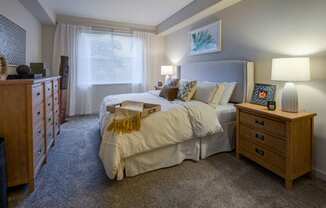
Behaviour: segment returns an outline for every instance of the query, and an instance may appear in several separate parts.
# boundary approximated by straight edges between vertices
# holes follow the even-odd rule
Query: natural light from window
[[[133,65],[135,57],[135,43],[132,36],[127,34],[104,33],[98,32],[87,32],[83,33],[81,39],[87,47],[86,47],[89,51],[87,56],[85,58],[89,59],[88,62],[90,65],[91,71],[89,80],[93,85],[110,84],[120,84],[131,83],[135,81],[133,69]]]

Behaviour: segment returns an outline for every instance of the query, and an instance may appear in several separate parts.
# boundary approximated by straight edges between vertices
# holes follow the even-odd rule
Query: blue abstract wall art
[[[200,28],[192,31],[190,32],[191,48],[191,55],[197,55],[211,53],[219,52],[222,50],[221,43],[221,20],[220,20],[216,22]]]

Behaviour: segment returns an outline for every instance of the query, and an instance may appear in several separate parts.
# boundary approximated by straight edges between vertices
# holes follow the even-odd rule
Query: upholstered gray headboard
[[[187,63],[180,66],[178,71],[178,75],[181,79],[192,80],[204,81],[217,82],[237,82],[237,86],[232,96],[231,101],[235,103],[240,103],[245,102],[250,100],[251,95],[254,84],[254,63],[252,62],[237,60],[230,60],[226,61],[221,61],[199,62]]]

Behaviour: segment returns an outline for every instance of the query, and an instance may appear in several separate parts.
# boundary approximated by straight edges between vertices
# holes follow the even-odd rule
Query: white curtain
[[[88,55],[89,50],[83,50],[88,48],[88,46],[81,44],[83,39],[82,32],[90,29],[90,28],[82,26],[63,24],[58,24],[56,28],[54,43],[53,60],[53,66],[54,74],[59,74],[60,58],[62,56],[69,56],[69,68],[68,91],[68,116],[91,114],[92,112],[91,86],[88,80],[90,72],[90,65],[84,57]]]
[[[58,24],[56,30],[55,34],[53,58],[53,66],[54,74],[59,74],[60,56],[69,56],[69,61],[68,102],[68,116],[83,115],[94,113],[98,105],[97,98],[105,96],[97,93],[96,86],[97,81],[102,82],[107,89],[114,87],[114,83],[109,82],[115,82],[130,83],[123,85],[127,88],[125,91],[131,88],[131,92],[143,92],[151,89],[155,80],[160,79],[159,71],[160,63],[157,61],[163,53],[157,43],[162,41],[154,34],[143,32],[135,32],[127,34],[117,33],[113,31],[98,30],[93,28],[75,25],[63,24]],[[129,70],[125,68],[120,69],[115,65],[104,61],[100,62],[93,58],[94,54],[90,52],[98,51],[98,42],[96,45],[96,40],[103,41],[103,36],[110,37],[121,43],[125,49],[130,46],[132,59]],[[125,60],[127,50],[120,51],[104,50],[99,50],[103,52],[102,57],[110,57],[108,61],[113,60],[113,64],[119,62],[119,53],[125,53],[121,60]],[[123,76],[125,71],[131,71],[131,76]],[[110,48],[110,41],[106,42],[104,37],[104,45]],[[158,56],[158,50],[161,53]],[[114,74],[114,79],[111,78]]]
[[[135,31],[133,34],[133,49],[134,57],[133,69],[133,73],[132,92],[141,92],[150,90],[152,88],[152,84],[154,80],[154,76],[155,70],[153,60],[154,52],[153,48],[155,39],[155,35],[150,33],[145,32],[141,32]]]

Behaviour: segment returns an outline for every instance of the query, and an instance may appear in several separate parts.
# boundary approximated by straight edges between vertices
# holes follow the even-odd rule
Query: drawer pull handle
[[[52,103],[48,103],[48,106],[52,105],[50,104]]]
[[[39,130],[38,132],[39,136],[41,134],[41,130]]]
[[[37,112],[38,117],[40,114],[40,112]]]
[[[264,126],[264,121],[262,121],[256,120],[255,123],[259,125]]]
[[[35,95],[40,96],[40,92],[36,92],[38,93]]]
[[[51,121],[51,118],[49,118],[48,121]]]
[[[257,133],[256,133],[255,137],[260,140],[263,141],[264,141],[264,135]]]
[[[48,88],[48,92],[49,91],[52,89]]]
[[[264,156],[264,151],[257,148],[255,150],[257,154],[261,155],[259,156]]]

